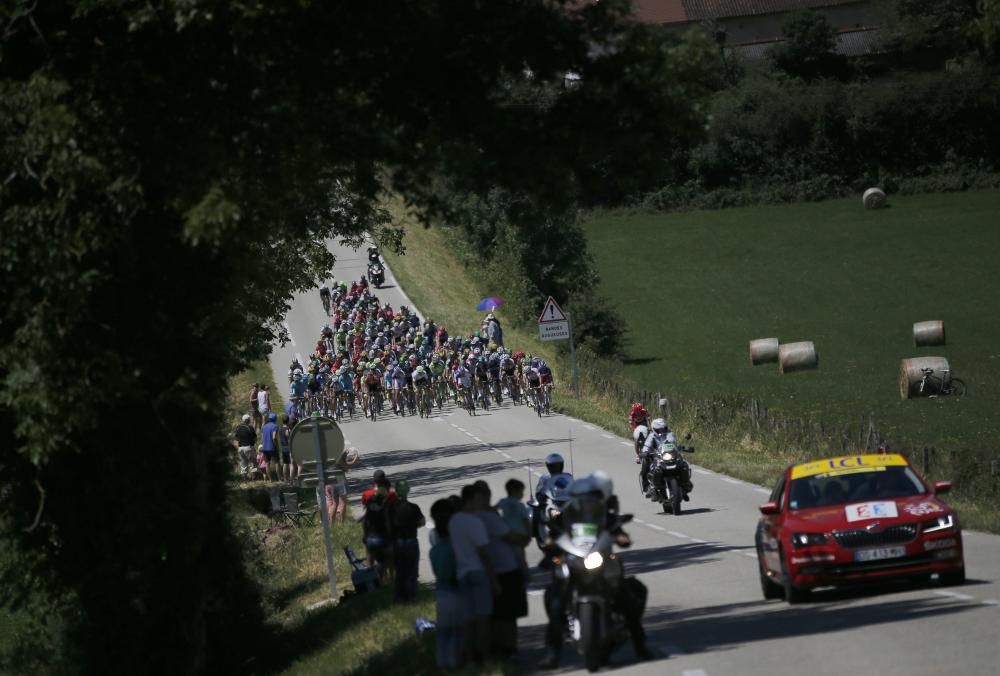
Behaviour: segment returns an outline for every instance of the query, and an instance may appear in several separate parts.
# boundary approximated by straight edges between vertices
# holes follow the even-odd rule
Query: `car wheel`
[[[808,599],[808,591],[800,588],[792,584],[785,559],[783,550],[779,550],[781,561],[783,588],[783,595],[786,602],[792,605],[800,604]]]
[[[964,566],[956,571],[948,572],[939,574],[939,579],[942,585],[947,586],[958,586],[963,585],[966,581],[966,575]]]
[[[765,600],[783,599],[784,593],[783,588],[772,580],[767,574],[765,566],[763,553],[758,546],[757,551],[760,583],[762,594]]]

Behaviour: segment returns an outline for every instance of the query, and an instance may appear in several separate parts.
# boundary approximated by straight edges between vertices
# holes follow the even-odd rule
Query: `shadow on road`
[[[359,461],[352,471],[362,471],[408,464],[423,464],[471,453],[482,453],[492,449],[527,448],[567,443],[567,438],[547,438],[543,439],[529,439],[491,443],[489,447],[477,442],[466,443],[415,449],[395,449],[363,452]]]
[[[658,547],[641,549],[632,549],[621,552],[627,575],[640,575],[656,571],[715,561],[726,551],[734,549],[752,549],[752,547],[737,547],[716,543],[681,543]]]
[[[808,636],[932,617],[944,617],[977,608],[976,604],[943,601],[939,599],[920,598],[914,599],[888,600],[865,606],[847,605],[835,602],[789,606],[781,602],[740,603],[681,609],[667,607],[648,609],[644,621],[648,633],[656,642],[682,644],[690,653],[732,649],[749,642]]]

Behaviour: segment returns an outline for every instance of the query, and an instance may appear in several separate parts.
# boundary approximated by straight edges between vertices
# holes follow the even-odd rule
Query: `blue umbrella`
[[[501,298],[497,296],[491,296],[482,300],[477,306],[477,311],[484,312],[488,312],[493,310],[501,305],[503,305],[505,301]]]

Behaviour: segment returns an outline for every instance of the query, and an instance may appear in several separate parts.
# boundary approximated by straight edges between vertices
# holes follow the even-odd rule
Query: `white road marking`
[[[934,590],[933,593],[940,596],[954,598],[960,600],[973,600],[974,597],[969,595],[951,591],[945,590]]]
[[[991,599],[986,599],[988,600],[983,600],[980,602],[984,605],[995,606],[1000,605],[1000,601],[995,600]]]
[[[457,429],[459,429],[457,425],[454,423],[450,423],[451,426]]]
[[[688,537],[687,535],[674,531],[667,531],[668,533],[669,534],[675,537],[683,539],[687,539]]]
[[[723,476],[722,481],[732,484],[736,485],[744,483],[742,481],[728,477],[724,477]]]
[[[665,529],[657,524],[649,523],[650,524],[645,524],[650,528],[659,531],[664,531]]]
[[[443,418],[440,416],[438,416],[434,418],[431,420],[434,422],[443,422]]]
[[[459,427],[456,425],[455,426],[458,430],[462,432],[466,432],[467,431],[463,428]]]
[[[596,430],[594,429],[596,428],[590,425],[584,424],[583,427],[588,430],[592,431]]]
[[[506,458],[510,460],[513,460],[513,457],[507,453],[501,452],[502,455]]]
[[[755,553],[747,552],[743,552],[743,555],[750,558],[757,558],[757,554]]]
[[[640,524],[644,524],[647,523],[643,520],[636,518],[634,518],[633,521]]]
[[[682,671],[682,676],[707,676],[707,672],[700,668],[698,669],[688,669]]]
[[[758,487],[753,489],[755,490],[755,491],[766,495],[770,495],[770,491],[767,489]]]
[[[607,439],[613,439],[615,438],[611,435],[602,433],[601,436]]]
[[[692,542],[700,544],[705,544],[708,542],[706,541],[701,539],[695,538],[691,537],[693,538],[690,538]]]
[[[297,344],[292,336],[290,328],[287,322],[282,322],[283,325],[286,330],[289,339],[293,347],[297,347]]]
[[[476,436],[473,436],[474,439],[479,442],[483,443],[483,440],[480,438]]]
[[[694,472],[703,475],[708,475],[712,473],[708,471],[698,468],[692,468]]]
[[[474,437],[473,433],[469,432],[465,432],[465,434],[471,438],[475,438]]]
[[[619,442],[624,446],[628,447],[632,447],[634,445],[628,442],[622,441],[623,442]]]

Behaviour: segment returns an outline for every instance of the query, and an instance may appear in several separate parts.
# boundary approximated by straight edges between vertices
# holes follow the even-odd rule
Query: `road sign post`
[[[541,341],[546,342],[568,339],[570,344],[571,365],[573,373],[572,379],[575,396],[579,399],[579,386],[571,317],[565,313],[551,295],[547,300],[539,319],[539,336]]]
[[[328,511],[328,504],[325,493],[325,488],[327,481],[327,464],[332,464],[342,454],[345,444],[343,435],[336,422],[329,418],[316,416],[307,418],[293,428],[289,444],[292,455],[299,464],[306,463],[309,455],[308,449],[311,444],[317,468],[316,494],[323,528],[331,599],[336,599],[336,576],[333,563],[333,552],[330,531],[331,516]]]

